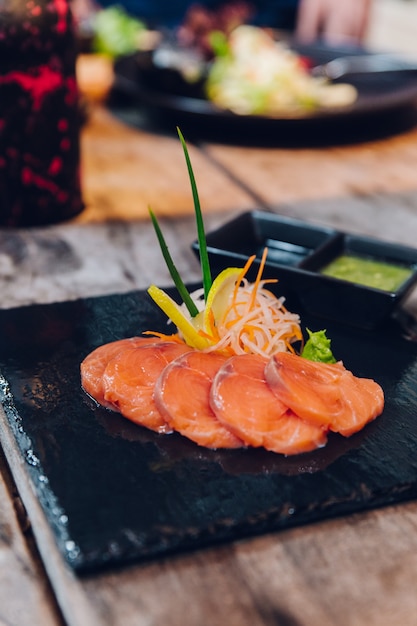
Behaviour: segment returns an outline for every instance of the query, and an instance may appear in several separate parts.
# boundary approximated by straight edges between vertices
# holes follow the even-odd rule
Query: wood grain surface
[[[171,216],[191,215],[193,211],[193,202],[181,146],[177,136],[159,135],[157,144],[154,133],[123,123],[102,106],[89,108],[88,122],[82,134],[82,171],[84,195],[87,210],[78,218],[81,223],[110,220],[147,220],[149,206],[160,216]],[[201,203],[207,213],[220,212],[250,206],[251,200],[245,192],[225,177],[217,164],[212,162],[190,144],[189,150],[197,181]]]
[[[27,517],[25,509],[13,483],[2,451],[0,450],[0,606],[0,624],[8,625],[29,626],[36,624],[41,624],[47,626],[57,626],[63,624],[58,606],[33,542],[30,527],[30,522]]]
[[[414,581],[417,575],[417,502],[413,502],[352,515],[183,555],[78,578],[63,563],[33,490],[4,415],[0,411],[0,437],[6,459],[0,454],[0,624],[10,626],[42,625],[97,626],[219,626],[392,626],[416,626],[417,598]],[[129,291],[155,282],[161,285],[171,283],[147,216],[148,204],[162,217],[162,225],[184,280],[198,280],[199,266],[189,247],[196,234],[188,179],[177,137],[149,132],[134,120],[130,125],[101,106],[93,106],[82,136],[82,174],[86,208],[83,214],[70,222],[43,228],[0,230],[0,306],[4,308]],[[213,143],[189,146],[208,230],[246,209],[259,208],[415,246],[417,239],[417,130],[413,128],[390,136],[350,145],[298,149],[239,147]],[[388,24],[393,26],[391,42],[402,47],[390,9],[417,5],[409,0],[379,0]],[[374,41],[381,41],[381,30],[374,26]]]
[[[207,147],[207,151],[222,167],[239,181],[251,183],[251,188],[264,203],[276,206],[282,203],[304,200],[332,199],[336,210],[338,198],[377,194],[402,193],[416,190],[417,186],[414,170],[417,157],[417,130],[414,128],[406,132],[367,142],[350,145],[331,146],[319,148],[269,149],[211,145]]]
[[[87,593],[105,613],[114,611],[109,623],[158,625],[167,622],[176,626],[183,624],[215,626],[219,624],[283,626],[310,625],[376,626],[380,624],[415,624],[416,600],[408,574],[417,572],[416,541],[417,508],[414,503],[396,508],[391,508],[296,529],[146,566],[133,568],[121,572],[83,581]],[[156,592],[163,589],[163,600]],[[136,597],[137,589],[141,589],[140,598]]]

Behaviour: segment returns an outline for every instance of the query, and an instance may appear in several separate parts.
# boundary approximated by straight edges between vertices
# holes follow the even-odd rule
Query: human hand
[[[82,28],[85,24],[89,24],[92,17],[98,11],[100,7],[96,0],[71,0],[70,4],[72,12],[75,22],[77,26]]]
[[[372,0],[351,0],[347,2],[343,0],[300,0],[296,33],[296,37],[302,41],[310,41],[320,38],[332,43],[359,43],[364,39],[367,29],[371,10]]]

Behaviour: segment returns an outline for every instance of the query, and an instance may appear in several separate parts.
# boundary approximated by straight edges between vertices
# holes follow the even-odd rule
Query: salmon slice
[[[356,377],[350,372],[346,370],[346,375],[343,377],[341,391],[343,399],[350,410],[344,413],[339,414],[332,424],[331,429],[347,437],[362,429],[368,423],[372,421],[382,413],[384,406],[384,394],[382,389],[378,383],[371,379],[361,378]]]
[[[102,379],[105,369],[109,361],[126,348],[130,348],[160,341],[155,337],[131,337],[104,344],[98,347],[86,356],[80,365],[81,379],[81,384],[84,391],[100,404],[110,409],[117,410],[115,406],[105,400]]]
[[[330,364],[314,362],[289,353],[277,353],[270,360],[265,369],[266,380],[276,397],[287,405],[302,419],[347,436],[356,432],[382,412],[384,401],[383,391],[375,381],[356,377],[340,363]]]
[[[190,347],[180,343],[160,341],[161,342],[135,347],[127,348],[110,360],[106,367],[102,378],[103,384],[105,401],[115,405],[124,417],[140,425],[160,433],[172,432],[172,428],[167,423],[159,411],[154,400],[154,390],[156,382],[166,365],[182,354],[191,351]]]
[[[247,354],[232,357],[225,362],[214,378],[210,396],[210,404],[218,420],[244,441],[248,445],[256,447],[262,446],[271,451],[287,455],[299,454],[324,446],[327,440],[326,431],[321,427],[305,422],[288,409],[287,405],[280,401],[271,390],[265,379],[265,367],[268,360],[260,356]]]
[[[217,354],[193,351],[179,357],[166,366],[156,384],[154,396],[156,405],[162,415],[171,428],[201,446],[213,449],[226,448],[238,448],[243,446],[243,442],[219,422],[209,404],[210,391],[213,379],[219,368],[228,358]]]

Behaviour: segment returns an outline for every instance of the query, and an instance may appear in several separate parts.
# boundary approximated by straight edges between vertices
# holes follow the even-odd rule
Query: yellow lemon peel
[[[147,291],[150,296],[178,329],[181,333],[186,343],[190,346],[199,350],[203,350],[212,344],[208,337],[202,335],[189,319],[185,316],[179,305],[164,291],[155,285],[151,285]]]
[[[219,320],[221,320],[228,309],[230,305],[230,299],[235,290],[236,283],[240,282],[240,278],[242,274],[242,268],[237,268],[231,267],[224,270],[217,276],[213,282],[208,295],[205,308],[203,314],[203,328],[205,332],[211,335],[213,334],[213,328]]]

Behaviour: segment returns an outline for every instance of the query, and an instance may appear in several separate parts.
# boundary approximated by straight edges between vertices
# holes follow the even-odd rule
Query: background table
[[[29,624],[156,626],[272,625],[366,626],[396,624],[412,626],[416,623],[417,603],[414,580],[417,573],[417,503],[411,502],[169,558],[77,579],[60,558],[4,419],[0,419],[1,438],[7,459],[0,455],[0,623],[22,626]],[[1,306],[5,308],[146,288],[151,281],[163,285],[170,282],[146,214],[149,205],[157,212],[182,275],[189,281],[199,279],[199,266],[189,246],[195,237],[192,202],[186,170],[176,134],[157,134],[143,127],[139,115],[120,110],[116,116],[102,106],[93,106],[82,136],[83,184],[87,210],[72,222],[43,228],[0,230],[0,266]],[[320,148],[254,148],[211,143],[189,145],[208,230],[244,210],[257,208],[415,246],[417,229],[417,131],[415,127],[395,135],[358,144]],[[396,0],[380,3],[381,13],[394,28],[391,10],[396,1],[402,15],[414,15],[416,3]],[[374,36],[383,32],[374,24]]]

